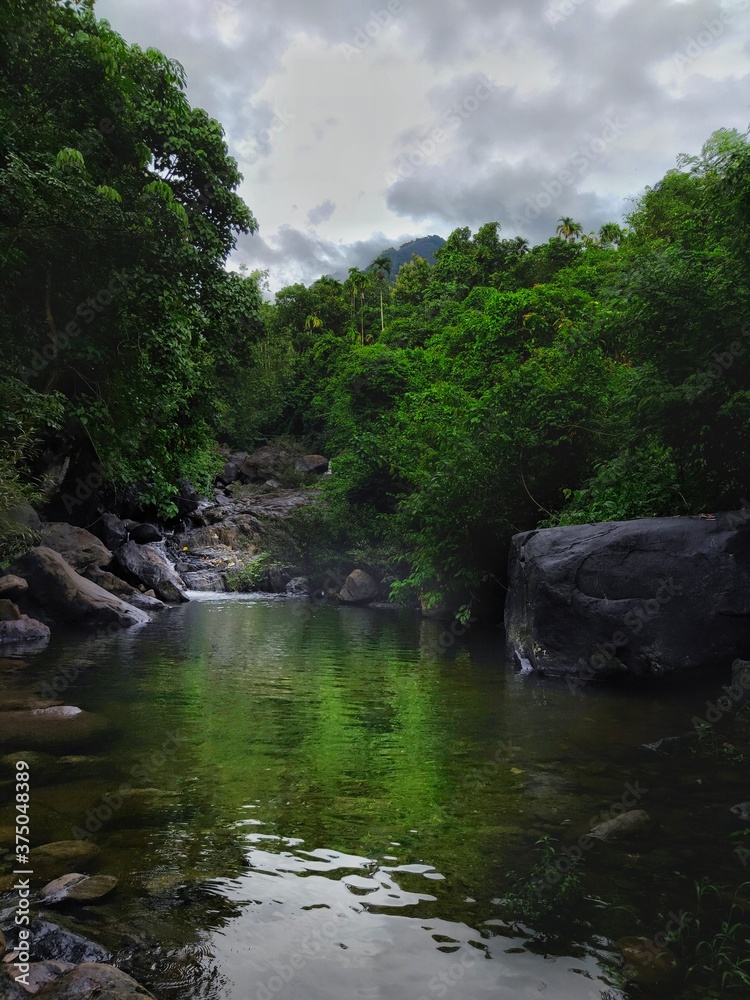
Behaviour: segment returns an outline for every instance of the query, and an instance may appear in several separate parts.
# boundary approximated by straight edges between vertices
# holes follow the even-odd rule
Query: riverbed
[[[119,878],[117,890],[100,903],[46,914],[107,948],[121,966],[163,1000],[411,1000],[551,997],[557,1000],[618,1000],[632,995],[617,977],[614,938],[627,934],[657,935],[669,914],[695,900],[694,883],[705,877],[729,889],[743,882],[743,824],[730,809],[750,796],[736,739],[737,721],[731,712],[711,729],[712,743],[657,741],[685,735],[719,695],[729,675],[663,688],[570,687],[514,673],[504,661],[500,633],[473,629],[453,641],[440,625],[405,611],[334,607],[257,595],[195,595],[191,603],[164,611],[153,623],[114,634],[56,633],[46,651],[3,661],[1,678],[6,699],[53,687],[59,700],[97,714],[109,725],[84,745],[4,746],[3,754],[31,756],[33,842],[88,838],[101,849],[96,870]],[[563,934],[542,934],[506,902],[540,858],[540,839],[571,850],[599,817],[613,815],[632,800],[651,815],[657,830],[645,844],[588,845],[582,853],[579,917]],[[3,804],[0,827],[9,829],[13,811]],[[3,803],[10,802],[10,779],[3,771]],[[676,987],[660,996],[688,996]]]

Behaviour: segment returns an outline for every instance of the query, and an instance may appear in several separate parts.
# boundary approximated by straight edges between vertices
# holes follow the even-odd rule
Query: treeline
[[[40,493],[44,454],[83,441],[112,493],[172,515],[183,479],[206,491],[218,464],[217,441],[247,449],[277,435],[292,434],[333,457],[333,474],[305,537],[314,557],[377,564],[394,582],[394,594],[468,607],[483,587],[501,579],[509,535],[532,526],[736,508],[748,494],[750,327],[749,283],[750,149],[747,136],[723,130],[641,196],[622,226],[612,223],[591,234],[565,216],[547,242],[532,247],[524,238],[504,238],[498,223],[454,231],[432,265],[416,257],[391,276],[387,257],[341,282],[329,277],[280,291],[272,304],[261,300],[262,275],[231,274],[224,268],[238,233],[254,231],[257,222],[235,192],[241,178],[218,123],[187,103],[181,67],[158,52],[127,44],[85,4],[22,0],[0,11],[0,326],[5,364],[0,383],[0,512]]]
[[[310,286],[286,287],[263,312],[266,343],[285,361],[276,369],[277,389],[253,415],[261,432],[306,434],[334,457],[326,520],[331,546],[369,557],[392,573],[395,592],[420,597],[424,605],[471,604],[485,585],[502,580],[507,542],[513,532],[538,526],[738,508],[747,494],[750,408],[750,312],[748,274],[750,151],[746,135],[720,130],[697,157],[687,157],[638,200],[622,227],[611,223],[588,235],[577,221],[562,217],[555,236],[533,248],[522,238],[503,239],[498,223],[454,231],[432,266],[417,258],[401,268],[391,289],[382,259],[364,273],[354,269],[343,284],[325,276]]]

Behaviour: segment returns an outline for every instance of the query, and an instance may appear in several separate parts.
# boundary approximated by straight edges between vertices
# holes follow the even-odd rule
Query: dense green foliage
[[[427,607],[471,602],[485,583],[502,579],[508,539],[513,532],[537,526],[737,508],[747,493],[750,404],[748,385],[750,319],[747,222],[750,205],[750,145],[736,132],[718,132],[698,157],[687,158],[638,200],[624,228],[612,223],[587,236],[578,222],[564,216],[549,241],[533,248],[522,238],[502,239],[498,223],[453,232],[432,265],[418,258],[401,268],[381,310],[382,277],[378,261],[364,273],[353,268],[343,285],[328,278],[283,290],[265,313],[267,336],[292,348],[285,360],[291,392],[275,430],[305,432],[334,456],[334,475],[327,487],[331,539],[348,535],[350,549],[390,553],[387,565],[400,567],[393,593],[419,597]]]
[[[71,436],[85,436],[108,481],[133,488],[144,502],[158,504],[166,513],[182,476],[207,487],[214,464],[214,441],[223,418],[218,388],[235,380],[259,331],[260,296],[256,280],[226,273],[224,265],[238,232],[250,232],[257,224],[234,190],[241,178],[224,142],[221,126],[185,100],[182,67],[155,50],[129,45],[93,13],[91,3],[20,0],[0,11],[0,334],[8,382],[3,391],[4,417],[1,464],[21,458],[17,445],[8,447],[8,429],[48,415],[53,397],[61,406],[55,417]]]

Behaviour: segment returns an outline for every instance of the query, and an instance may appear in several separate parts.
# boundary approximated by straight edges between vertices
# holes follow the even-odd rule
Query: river
[[[556,1000],[619,1000],[630,995],[611,975],[612,941],[617,935],[659,933],[670,910],[694,899],[693,882],[706,875],[727,885],[742,882],[732,805],[749,795],[730,753],[670,754],[643,745],[683,733],[721,691],[719,679],[665,690],[594,687],[579,691],[515,674],[504,663],[499,633],[470,631],[447,649],[439,642],[443,626],[403,611],[316,606],[308,601],[254,596],[197,595],[191,603],[167,610],[151,624],[114,634],[59,634],[19,671],[6,661],[1,675],[6,693],[57,682],[63,702],[100,714],[111,727],[91,745],[59,747],[57,755],[34,755],[32,822],[37,843],[89,834],[102,851],[97,868],[120,879],[116,892],[98,904],[62,912],[66,925],[104,945],[126,969],[163,1000],[416,1000],[550,997]],[[595,819],[634,797],[660,827],[645,847],[595,844],[583,851],[580,912],[565,934],[542,937],[504,902],[518,872],[523,880],[540,856],[539,838],[553,837],[559,847],[574,845]],[[10,806],[2,806],[0,828],[12,824]]]

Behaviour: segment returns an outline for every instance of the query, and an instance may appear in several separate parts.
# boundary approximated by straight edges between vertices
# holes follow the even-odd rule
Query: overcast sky
[[[750,0],[98,0],[97,9],[127,40],[159,48],[185,65],[189,99],[223,122],[229,147],[244,175],[241,193],[261,224],[257,235],[240,239],[234,262],[271,270],[271,288],[368,264],[384,247],[433,232],[446,236],[455,228],[499,221],[505,236],[524,235],[533,242],[547,240],[561,215],[574,216],[588,232],[606,221],[620,221],[632,197],[660,179],[681,152],[696,153],[713,131],[722,127],[746,130],[750,124]]]

